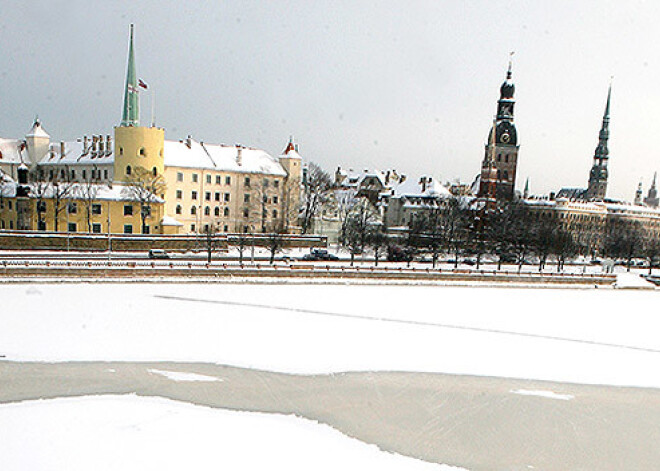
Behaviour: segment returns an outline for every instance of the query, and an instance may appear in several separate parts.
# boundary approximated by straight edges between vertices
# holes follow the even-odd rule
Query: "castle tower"
[[[653,178],[651,186],[649,189],[647,196],[644,200],[645,204],[650,207],[656,209],[660,206],[660,199],[658,198],[658,194],[656,186],[657,172],[655,172]]]
[[[500,88],[500,99],[498,100],[497,115],[489,134],[488,143],[485,147],[485,154],[482,164],[480,189],[478,195],[480,197],[486,197],[493,192],[496,199],[513,200],[516,176],[518,153],[517,135],[516,128],[513,122],[514,118],[514,108],[515,100],[513,99],[515,87],[512,81],[512,63],[510,59],[506,79]],[[490,187],[494,186],[494,190]]]
[[[145,127],[139,126],[139,92],[137,84],[133,40],[133,25],[131,25],[127,71],[122,118],[121,125],[114,128],[115,135],[114,164],[114,178],[116,182],[126,181],[133,177],[136,169],[141,167],[147,170],[154,176],[163,175],[164,171],[164,160],[163,156],[164,142],[164,129],[155,127]]]
[[[609,135],[610,105],[611,88],[611,83],[608,92],[607,101],[601,128],[599,135],[599,142],[595,151],[593,165],[590,172],[588,187],[586,194],[586,200],[602,200],[606,197],[608,174],[607,166],[609,157],[608,143]]]
[[[29,163],[32,166],[36,165],[48,152],[50,144],[50,137],[42,127],[39,119],[36,117],[31,129],[26,136],[26,144],[28,153]]]
[[[298,217],[298,210],[300,206],[301,193],[300,192],[302,180],[302,158],[298,152],[298,147],[293,141],[293,137],[291,137],[285,149],[278,158],[279,162],[287,173],[286,181],[284,186],[282,198],[282,209],[284,229],[288,232],[299,232]]]

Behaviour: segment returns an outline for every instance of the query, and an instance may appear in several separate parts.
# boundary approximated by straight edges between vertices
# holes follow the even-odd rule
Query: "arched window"
[[[508,181],[508,171],[506,170],[504,170],[504,180]]]
[[[497,173],[497,180],[501,180],[501,172],[498,168]]]
[[[176,208],[176,214],[180,215],[182,212],[182,207],[181,205],[177,205]]]
[[[210,207],[208,206],[206,206],[204,210],[205,217],[206,216],[210,216]]]
[[[155,167],[153,167],[152,172],[153,172],[153,176],[156,177],[158,172],[157,173],[157,168]]]
[[[216,216],[220,216],[220,208],[216,206],[214,210],[214,215]]]
[[[130,165],[126,167],[126,175],[131,175],[132,169],[131,171],[131,167]]]
[[[278,217],[278,213],[277,210],[273,210],[272,215],[273,218],[277,218]]]
[[[139,149],[139,155],[143,157],[147,156],[146,155],[146,151],[144,147],[143,147]]]
[[[225,207],[227,208],[224,208],[224,217],[229,217],[230,212],[229,208]]]
[[[196,206],[192,206],[191,209],[191,215],[196,215]]]

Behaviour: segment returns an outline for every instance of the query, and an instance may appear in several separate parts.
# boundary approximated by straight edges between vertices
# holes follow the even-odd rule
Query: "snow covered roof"
[[[39,119],[36,119],[31,129],[26,136],[28,138],[32,137],[47,138],[49,139],[50,137],[41,126]]]
[[[163,217],[160,223],[163,226],[174,226],[179,227],[184,225],[184,224],[173,218],[168,216],[164,216],[166,217]]]
[[[184,141],[165,141],[164,155],[165,159],[165,166],[191,168],[198,168],[245,173],[259,173],[271,175],[286,176],[286,172],[277,159],[260,149],[238,146],[219,145],[200,143],[192,139]]]
[[[28,160],[27,157],[27,151],[23,140],[0,138],[0,164],[5,163],[13,163],[18,164]]]
[[[64,154],[62,155],[62,143],[52,143],[48,152],[40,162],[43,165],[51,164],[78,165],[112,165],[114,161],[112,141],[100,139],[103,141],[103,151],[97,142],[93,147],[91,139],[87,144],[85,149],[85,142],[78,140],[76,141],[64,142]]]
[[[452,196],[449,190],[435,178],[427,176],[423,176],[418,179],[407,179],[400,183],[393,186],[392,189],[392,197],[396,198],[401,197],[432,197],[447,198]]]

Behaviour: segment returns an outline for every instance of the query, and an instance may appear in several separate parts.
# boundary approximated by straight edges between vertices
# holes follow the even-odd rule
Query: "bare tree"
[[[359,203],[353,209],[348,216],[344,235],[341,244],[348,248],[351,255],[351,267],[354,263],[355,255],[364,252],[371,233],[379,222],[376,211],[366,198],[361,198]]]
[[[389,240],[382,224],[375,224],[372,231],[369,232],[368,237],[368,244],[371,248],[374,254],[375,266],[378,266],[379,261],[380,257],[386,253],[388,245]]]
[[[303,182],[303,196],[301,212],[301,219],[302,233],[305,234],[310,228],[313,220],[318,214],[320,209],[327,199],[333,183],[330,175],[315,163],[310,163],[307,169],[306,176]]]
[[[151,206],[155,200],[162,197],[166,189],[166,184],[164,179],[161,174],[156,174],[138,165],[127,179],[126,187],[122,190],[122,194],[139,203],[142,229],[142,234],[148,233],[148,227],[146,223],[147,218],[151,216]]]
[[[623,220],[608,221],[607,236],[605,242],[605,252],[611,257],[626,260],[627,270],[630,271],[632,263],[632,259],[643,254],[644,238],[643,229],[638,221]]]
[[[99,191],[99,185],[89,178],[83,182],[76,185],[75,196],[79,197],[82,201],[85,211],[86,220],[88,229],[88,233],[92,233],[93,205],[96,204]]]

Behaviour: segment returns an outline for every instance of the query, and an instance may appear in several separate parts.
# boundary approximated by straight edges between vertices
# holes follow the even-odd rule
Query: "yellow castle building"
[[[191,136],[179,141],[166,140],[164,129],[154,126],[144,127],[139,125],[139,88],[146,86],[136,76],[132,28],[131,24],[122,124],[114,128],[114,137],[95,135],[70,142],[53,142],[37,119],[24,139],[0,139],[0,229],[66,232],[161,234],[220,232],[299,232],[298,218],[302,169],[302,160],[292,139],[277,159],[260,149],[238,145],[218,145],[195,141]]]

